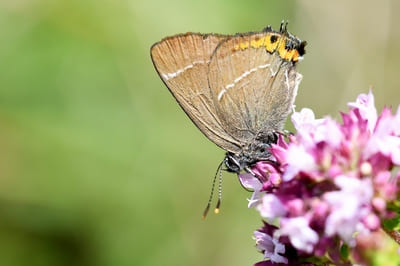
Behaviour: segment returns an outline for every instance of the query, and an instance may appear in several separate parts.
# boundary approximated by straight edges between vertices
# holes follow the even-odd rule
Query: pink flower
[[[316,164],[315,157],[311,154],[307,152],[304,146],[298,145],[290,145],[287,150],[286,157],[286,163],[288,164],[287,169],[283,176],[283,181],[290,181],[294,177],[301,171],[307,172],[316,170],[317,166]]]
[[[349,103],[350,111],[341,114],[343,122],[339,123],[330,118],[316,119],[311,109],[304,109],[292,115],[292,121],[298,132],[286,139],[279,134],[277,143],[272,145],[270,161],[258,162],[252,169],[253,175],[240,174],[240,178],[243,185],[254,190],[249,206],[257,209],[266,222],[262,230],[268,237],[261,235],[266,243],[273,243],[272,239],[279,237],[279,241],[286,246],[285,258],[290,262],[312,257],[311,262],[327,253],[332,264],[343,263],[340,253],[341,244],[345,243],[355,252],[359,252],[358,239],[365,239],[379,231],[382,225],[382,220],[394,218],[396,213],[391,208],[396,206],[400,193],[400,106],[395,115],[389,108],[384,108],[379,117],[374,104],[374,98],[371,91],[367,94],[361,94],[355,102]],[[271,231],[272,222],[279,225],[279,229]],[[265,261],[262,265],[270,265],[269,261]],[[265,258],[274,256],[270,252]],[[293,249],[297,252],[287,252]]]
[[[310,228],[307,220],[303,217],[297,217],[295,218],[289,218],[283,219],[281,225],[281,229],[278,231],[281,236],[284,235],[289,237],[291,243],[296,249],[304,251],[308,253],[312,252],[316,243],[317,243],[319,238],[317,232]]]
[[[273,194],[267,194],[263,196],[259,205],[255,208],[259,211],[261,216],[269,221],[271,221],[276,218],[285,215],[286,212],[285,207],[281,202],[278,197]]]
[[[324,194],[324,200],[329,204],[331,209],[326,221],[325,230],[325,235],[330,236],[337,234],[343,240],[353,247],[355,244],[354,233],[359,232],[364,232],[367,230],[361,222],[370,212],[369,206],[373,195],[372,182],[368,179],[362,180],[350,177],[340,176],[335,179],[335,184],[341,189],[337,191],[328,192]]]
[[[280,243],[278,239],[274,238],[267,234],[259,231],[255,231],[254,234],[256,242],[256,248],[260,251],[264,253],[264,258],[269,258],[271,262],[278,263],[282,263],[286,264],[288,263],[288,259],[283,256],[282,256],[285,252],[285,248],[284,244]]]
[[[311,109],[307,108],[303,108],[300,112],[294,112],[292,116],[291,115],[291,120],[297,131],[302,131],[309,132],[313,130],[321,124],[324,120],[325,119],[315,119],[315,117],[314,113]]]
[[[359,110],[362,118],[368,121],[368,125],[367,127],[369,132],[373,132],[374,129],[376,124],[377,118],[377,112],[374,103],[374,97],[371,90],[368,94],[361,94],[357,97],[356,102],[352,102],[348,103],[348,106]]]
[[[248,208],[250,208],[256,206],[256,205],[260,199],[260,195],[263,185],[258,178],[254,177],[252,174],[248,173],[243,173],[239,175],[239,179],[243,187],[249,190],[253,190],[253,193],[251,197],[248,201],[249,201]]]

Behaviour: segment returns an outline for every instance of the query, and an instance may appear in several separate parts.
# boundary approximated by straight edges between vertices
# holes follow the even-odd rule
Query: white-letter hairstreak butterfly
[[[302,75],[296,71],[295,66],[305,53],[305,42],[287,32],[286,28],[287,24],[282,23],[279,31],[275,31],[269,26],[260,32],[251,32],[242,34],[230,35],[188,33],[165,38],[151,47],[151,57],[154,65],[159,75],[184,111],[201,131],[206,136],[217,145],[227,151],[224,161],[228,171],[239,173],[243,170],[251,172],[250,168],[255,162],[268,159],[270,155],[268,149],[277,139],[277,134],[281,132],[286,119],[291,110]]]

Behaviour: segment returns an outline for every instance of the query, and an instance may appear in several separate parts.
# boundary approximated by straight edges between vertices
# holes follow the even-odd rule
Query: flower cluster
[[[328,117],[316,120],[311,109],[304,109],[292,115],[292,121],[297,131],[295,135],[289,136],[287,142],[283,136],[279,136],[278,141],[271,149],[271,160],[257,163],[252,169],[252,173],[244,173],[239,176],[244,187],[255,190],[249,202],[249,207],[254,207],[264,219],[264,226],[254,233],[257,249],[261,251],[266,259],[256,265],[290,264],[301,261],[310,262],[309,258],[325,258],[330,263],[345,263],[350,258],[343,256],[343,249],[354,252],[362,239],[381,228],[383,220],[393,218],[396,214],[387,207],[398,199],[400,174],[396,169],[400,164],[400,107],[396,114],[386,107],[378,117],[374,102],[374,98],[371,92],[359,96],[356,101],[348,104],[350,108],[349,113],[342,113],[343,122],[339,123]]]

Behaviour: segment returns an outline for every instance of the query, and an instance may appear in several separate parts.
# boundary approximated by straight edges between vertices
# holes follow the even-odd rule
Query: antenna
[[[219,213],[221,203],[222,199],[222,183],[223,179],[222,176],[222,172],[221,167],[222,163],[221,163],[219,168],[220,168],[219,174],[219,178],[218,193],[218,199],[216,207],[214,210],[214,213],[217,214]]]
[[[212,200],[214,192],[215,187],[215,183],[217,178],[218,173],[219,173],[219,177],[218,196],[218,201],[215,209],[214,211],[217,215],[219,212],[219,208],[221,203],[222,195],[222,171],[221,169],[224,162],[223,160],[219,165],[216,172],[212,182],[212,185],[209,199],[206,207],[204,211],[203,212],[202,219],[205,219],[209,210]]]

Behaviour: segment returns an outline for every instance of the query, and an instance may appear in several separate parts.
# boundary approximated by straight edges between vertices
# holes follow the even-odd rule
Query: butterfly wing
[[[213,99],[222,125],[230,135],[240,140],[243,146],[253,141],[257,136],[282,130],[285,121],[293,105],[299,83],[302,77],[295,69],[295,64],[289,60],[283,60],[277,51],[270,53],[266,49],[271,43],[269,33],[261,32],[233,36],[221,42],[216,49],[211,58],[208,77]]]
[[[210,57],[219,43],[227,37],[222,35],[188,33],[165,38],[151,47],[151,55],[153,63],[158,73],[179,104],[194,123],[209,139],[219,146],[228,151],[233,152],[238,152],[240,148],[240,144],[238,140],[232,137],[225,129],[216,112],[210,89],[209,89],[207,76]]]

